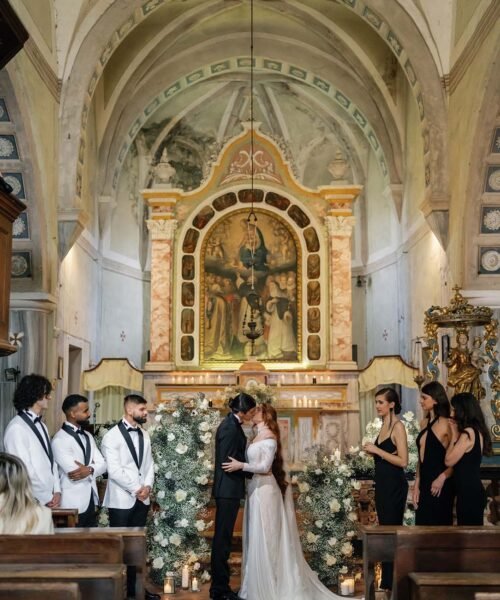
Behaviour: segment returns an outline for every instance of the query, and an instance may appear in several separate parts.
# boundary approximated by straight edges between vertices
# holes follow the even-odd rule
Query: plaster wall
[[[450,219],[449,228],[451,232],[448,253],[453,280],[461,284],[465,281],[464,264],[464,243],[468,224],[476,232],[478,223],[466,223],[468,204],[480,202],[481,186],[470,187],[469,181],[478,175],[471,172],[471,157],[480,151],[485,155],[487,151],[486,146],[490,141],[492,124],[482,140],[478,135],[482,132],[483,119],[495,119],[499,106],[483,107],[484,92],[488,85],[490,76],[495,76],[491,67],[497,56],[500,31],[500,22],[493,27],[473,58],[462,78],[452,92],[449,105],[450,159]]]

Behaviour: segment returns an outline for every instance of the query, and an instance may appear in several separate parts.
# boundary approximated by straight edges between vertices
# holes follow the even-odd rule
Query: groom
[[[256,402],[251,396],[242,392],[228,403],[231,411],[219,426],[216,435],[214,481],[212,492],[216,502],[215,530],[212,545],[211,561],[212,579],[210,591],[210,597],[214,600],[239,600],[239,596],[229,588],[230,574],[228,560],[230,555],[233,532],[241,500],[245,497],[245,477],[252,475],[242,471],[226,472],[222,470],[222,463],[227,462],[231,457],[244,463],[247,442],[246,437],[242,429],[242,422],[251,420],[255,412]]]

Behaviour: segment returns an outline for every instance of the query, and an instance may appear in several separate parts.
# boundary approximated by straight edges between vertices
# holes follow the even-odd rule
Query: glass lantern
[[[171,572],[167,572],[164,580],[163,593],[167,595],[172,595],[176,593],[175,574],[176,573]]]
[[[354,573],[348,572],[346,573],[339,573],[338,578],[338,592],[340,596],[353,597],[355,592],[355,578]]]

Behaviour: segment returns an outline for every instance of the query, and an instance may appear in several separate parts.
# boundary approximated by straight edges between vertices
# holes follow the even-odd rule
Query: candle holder
[[[355,592],[355,578],[353,574],[349,572],[345,573],[339,573],[338,578],[338,591],[339,595],[347,597],[353,597]]]
[[[166,595],[172,595],[176,593],[175,574],[176,573],[171,572],[167,572],[164,580],[163,593]]]
[[[199,579],[195,576],[193,576],[191,582],[191,592],[200,592],[201,590],[200,591]]]

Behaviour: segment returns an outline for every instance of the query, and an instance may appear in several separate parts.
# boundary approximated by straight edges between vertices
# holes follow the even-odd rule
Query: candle
[[[318,403],[318,399],[315,399],[314,402],[314,407],[317,408],[318,408],[319,404]]]
[[[297,406],[297,399],[296,395],[293,395],[293,407],[296,408]]]
[[[220,373],[217,377],[217,383],[220,384],[221,382],[221,377]]]
[[[189,587],[189,567],[188,565],[184,565],[182,569],[182,578],[181,584],[183,589],[188,589]]]
[[[340,585],[340,589],[341,595],[350,595],[354,593],[354,587],[355,587],[353,578],[343,580]]]
[[[277,386],[279,389],[281,387],[281,383],[278,379]]]
[[[281,378],[281,382],[284,383],[285,379],[285,377],[282,373]]]
[[[173,573],[172,572],[168,572],[165,579],[164,580],[164,589],[163,587],[164,594],[175,594],[176,591],[175,586],[175,577]]]
[[[191,590],[192,592],[196,592],[200,591],[200,590],[197,577],[194,576],[192,580],[191,586]]]
[[[308,406],[308,401],[305,395],[303,397],[303,406],[306,407]]]

